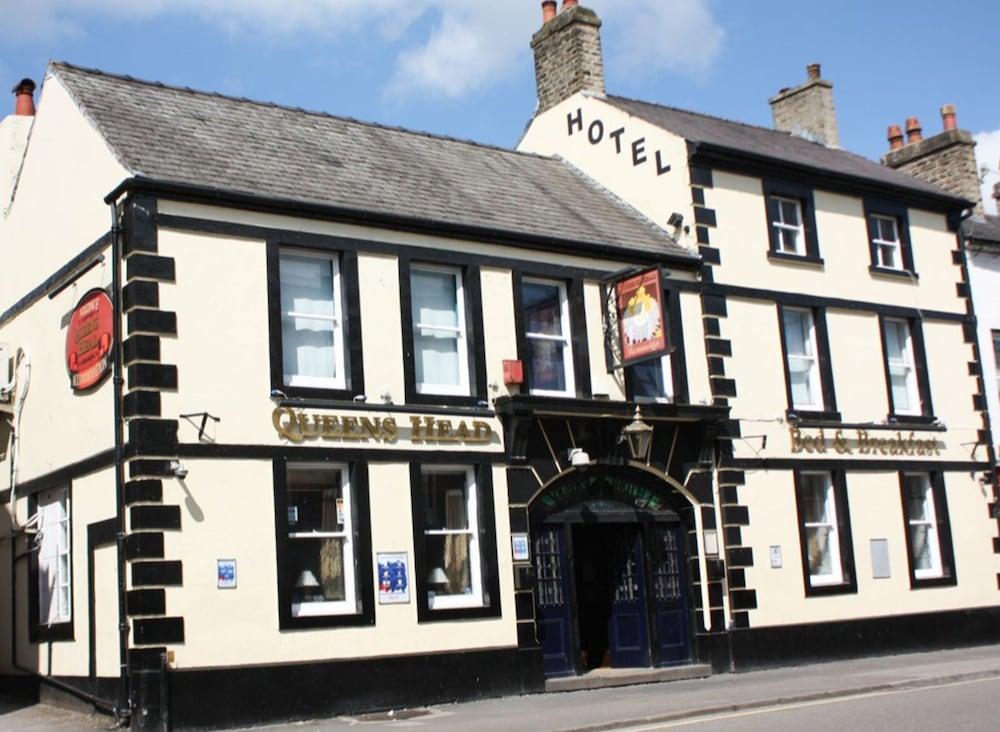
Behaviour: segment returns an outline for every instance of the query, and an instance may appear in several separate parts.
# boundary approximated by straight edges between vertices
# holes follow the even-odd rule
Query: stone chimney
[[[833,84],[821,78],[821,66],[817,63],[807,66],[808,80],[798,87],[782,89],[777,95],[769,100],[772,110],[775,129],[814,141],[833,148],[839,147],[839,134],[833,95]]]
[[[993,192],[993,197],[996,202],[997,207],[998,215],[1000,215],[1000,180],[994,185]],[[1000,164],[998,164],[998,169],[1000,169]]]
[[[531,44],[534,53],[539,114],[581,91],[586,91],[601,95],[605,93],[604,75],[600,33],[601,21],[593,11],[578,5],[577,0],[563,0],[561,11],[556,13],[554,0],[542,2],[543,25],[533,36]]]
[[[975,156],[975,141],[970,133],[958,128],[955,106],[945,105],[941,108],[942,132],[930,137],[924,137],[919,121],[915,118],[908,119],[906,125],[908,139],[905,145],[897,147],[897,141],[890,136],[890,149],[882,159],[883,164],[911,175],[925,182],[935,185],[956,196],[969,200],[975,204],[975,214],[982,215],[983,211],[979,173]]]

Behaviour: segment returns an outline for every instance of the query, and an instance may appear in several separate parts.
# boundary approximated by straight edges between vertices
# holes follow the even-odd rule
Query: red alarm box
[[[503,380],[506,385],[520,385],[524,383],[524,371],[523,362],[519,360],[503,360]]]

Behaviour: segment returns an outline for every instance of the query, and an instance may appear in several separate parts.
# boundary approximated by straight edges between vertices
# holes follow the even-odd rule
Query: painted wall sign
[[[379,605],[396,604],[405,604],[409,602],[410,598],[408,576],[408,556],[406,552],[381,553],[377,553],[377,565],[379,588]]]
[[[853,430],[848,433],[838,428],[829,439],[825,431],[822,427],[814,434],[806,434],[801,428],[789,428],[789,433],[792,453],[824,454],[831,452],[842,455],[933,456],[939,456],[944,445],[936,439],[918,439],[912,431],[906,436],[898,429],[893,437],[874,437],[867,430],[861,429]]]
[[[561,483],[550,488],[539,500],[540,507],[548,513],[572,507],[583,502],[594,500],[607,500],[633,506],[641,510],[657,511],[664,508],[661,497],[653,490],[627,479],[612,475],[590,475]]]
[[[114,329],[114,316],[112,301],[103,290],[92,290],[85,294],[72,312],[66,338],[65,357],[72,387],[75,392],[85,390],[97,384],[110,371]]]
[[[590,144],[594,146],[602,144],[614,145],[617,155],[625,155],[627,160],[631,160],[633,167],[639,167],[654,161],[657,175],[661,176],[671,171],[671,165],[667,163],[661,150],[654,150],[651,161],[646,138],[628,136],[626,127],[610,128],[602,119],[585,120],[582,108],[567,114],[568,136],[585,133]]]
[[[653,268],[615,283],[616,306],[623,365],[661,356],[669,350],[664,325],[661,274],[659,268]]]
[[[491,425],[483,421],[451,420],[428,417],[411,416],[407,434],[407,428],[401,428],[394,418],[361,417],[330,414],[310,414],[287,407],[277,407],[272,414],[272,424],[280,436],[294,443],[300,443],[310,439],[319,439],[349,441],[370,441],[394,443],[402,437],[408,437],[413,442],[485,444],[492,440],[493,430]]]

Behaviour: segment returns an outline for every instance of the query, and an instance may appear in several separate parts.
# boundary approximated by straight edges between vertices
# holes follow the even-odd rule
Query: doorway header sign
[[[665,355],[669,350],[666,334],[663,301],[661,274],[660,268],[653,268],[617,281],[614,285],[618,326],[621,349],[622,364],[627,365]]]

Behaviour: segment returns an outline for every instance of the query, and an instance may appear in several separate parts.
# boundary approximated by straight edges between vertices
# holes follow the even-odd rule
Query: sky
[[[40,81],[50,59],[163,82],[514,147],[536,106],[530,37],[541,25],[540,0],[0,0],[0,82],[10,88],[24,76]],[[909,0],[899,3],[846,0],[812,4],[796,0],[585,0],[601,17],[608,91],[759,125],[771,125],[768,99],[780,89],[804,82],[807,63],[823,63],[823,76],[834,83],[842,146],[876,160],[887,150],[886,127],[916,115],[927,136],[941,130],[940,105],[957,105],[959,126],[977,135],[979,166],[987,168],[985,201],[992,207],[992,184],[1000,179],[1000,54],[997,41],[1000,13],[998,0]]]

